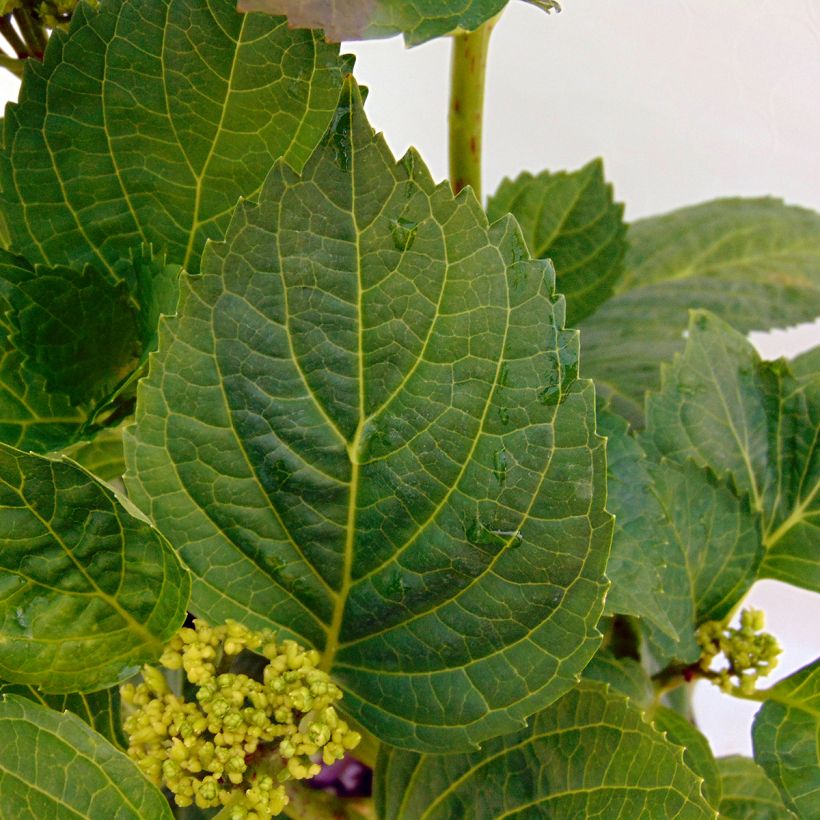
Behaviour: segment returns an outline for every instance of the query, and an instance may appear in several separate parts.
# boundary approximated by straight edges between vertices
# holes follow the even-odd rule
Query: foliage
[[[484,209],[472,190],[436,185],[414,149],[397,161],[369,124],[350,60],[324,38],[403,36],[410,45],[444,34],[482,44],[506,0],[444,2],[246,0],[244,7],[291,15],[237,14],[233,0],[103,0],[103,3],[6,3],[0,30],[27,65],[18,103],[7,106],[0,162],[0,801],[18,817],[272,817],[603,817],[811,817],[818,798],[817,662],[763,690],[780,648],[752,610],[733,620],[754,580],[767,577],[819,592],[820,347],[791,361],[763,362],[743,334],[793,323],[820,314],[820,215],[770,199],[723,199],[627,225],[600,162],[505,180]],[[755,760],[715,757],[693,721],[687,695],[696,680],[713,680],[729,695],[761,702],[753,731]],[[374,798],[301,785],[327,783],[338,766],[373,770]],[[474,123],[454,134],[455,151],[481,144]]]

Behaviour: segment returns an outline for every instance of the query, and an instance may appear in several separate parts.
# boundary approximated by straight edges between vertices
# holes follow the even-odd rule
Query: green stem
[[[22,78],[25,61],[26,60],[13,58],[0,52],[0,68],[5,68],[17,77]]]
[[[451,77],[451,92],[449,116],[449,146],[450,178],[453,191],[457,193],[468,185],[472,187],[477,197],[481,200],[481,174],[483,107],[487,57],[490,35],[498,17],[488,21],[475,31],[454,35],[453,42]]]

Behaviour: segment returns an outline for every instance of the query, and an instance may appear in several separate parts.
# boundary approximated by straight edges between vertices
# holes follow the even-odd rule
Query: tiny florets
[[[329,766],[358,744],[360,737],[337,713],[334,706],[343,693],[318,666],[320,655],[291,641],[276,642],[270,631],[255,632],[233,621],[214,628],[197,620],[192,628],[183,628],[169,643],[159,662],[168,670],[182,670],[188,682],[195,688],[193,700],[186,700],[171,690],[164,674],[157,668],[145,666],[142,683],[122,686],[122,698],[130,712],[123,723],[130,740],[128,753],[151,780],[170,789],[178,806],[196,805],[201,808],[227,807],[235,820],[266,820],[280,813],[289,801],[283,783],[289,779],[307,779],[319,773],[322,761]]]
[[[712,621],[703,624],[698,631],[698,641],[702,649],[701,668],[709,673],[708,677],[721,687],[723,691],[744,696],[754,692],[759,678],[769,675],[777,664],[777,657],[782,650],[774,636],[763,631],[765,624],[765,615],[761,610],[747,609],[741,613],[740,628],[726,628],[722,622]],[[714,659],[722,654],[729,665],[719,670],[711,670]]]

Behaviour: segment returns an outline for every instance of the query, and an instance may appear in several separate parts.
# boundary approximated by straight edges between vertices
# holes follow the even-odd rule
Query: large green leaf
[[[440,36],[450,34],[459,29],[472,31],[501,11],[509,0],[347,0],[340,2],[331,0],[238,0],[239,9],[246,12],[259,11],[288,17],[290,25],[299,28],[321,28],[331,41],[383,38],[403,33],[407,44],[412,46]]]
[[[342,78],[350,63],[313,33],[290,31],[285,20],[261,15],[237,15],[233,0],[109,0],[95,9],[83,2],[75,10],[68,35],[57,31],[51,36],[43,63],[28,65],[18,103],[7,106],[5,148],[0,156],[0,185],[12,248],[32,262],[78,268],[90,263],[102,273],[121,269],[132,249],[145,243],[167,253],[169,261],[196,272],[205,240],[222,237],[238,197],[255,195],[274,160],[282,157],[298,170],[322,136],[335,109]]]
[[[214,621],[229,617],[276,626],[324,652],[324,663],[345,689],[345,706],[359,722],[388,742],[423,751],[459,750],[521,725],[522,720],[569,688],[600,642],[595,626],[602,608],[612,518],[605,511],[604,442],[595,434],[593,385],[577,378],[578,333],[563,329],[563,300],[553,298],[550,266],[528,258],[512,218],[490,226],[473,193],[454,197],[446,184],[437,186],[413,151],[397,164],[364,118],[358,89],[348,88],[333,130],[299,177],[280,162],[269,177],[257,203],[239,207],[225,243],[211,245],[200,278],[185,280],[178,317],[163,321],[161,343],[138,395],[137,423],[126,435],[127,486],[135,501],[158,522],[195,574],[193,609]]]
[[[617,286],[617,295],[582,323],[585,371],[618,400],[617,409],[634,421],[641,422],[644,391],[658,386],[658,365],[683,348],[688,309],[706,307],[741,331],[766,330],[813,319],[820,313],[820,215],[770,199],[730,199],[711,202],[640,221],[629,227],[626,273]]]
[[[16,695],[3,695],[0,699],[0,793],[2,797],[1,815],[18,820],[33,820],[83,818],[115,818],[119,820],[171,820],[172,816],[168,803],[160,791],[146,780],[135,764],[72,713],[60,714]]]
[[[662,371],[662,388],[647,400],[647,437],[662,456],[681,464],[689,459],[721,476],[728,476],[739,494],[749,494],[753,510],[761,516],[765,555],[759,574],[820,591],[820,541],[818,537],[820,458],[817,443],[820,415],[820,375],[795,380],[785,362],[762,363],[749,341],[712,314],[698,311],[692,314],[685,351]]]
[[[614,202],[612,187],[605,181],[602,161],[595,160],[577,171],[552,173],[546,171],[535,176],[524,172],[516,180],[505,179],[487,205],[488,216],[492,221],[510,212],[517,218],[531,253],[536,258],[550,258],[556,268],[557,288],[567,299],[567,321],[574,324],[592,312],[612,294],[613,288],[623,272],[623,260],[626,249],[626,227],[622,219],[623,205]]]
[[[817,808],[820,801],[820,661],[815,661],[764,692],[765,702],[755,718],[752,731],[755,759],[778,787],[788,807],[801,818],[811,820],[817,816]]]
[[[0,553],[0,676],[8,682],[37,686],[48,692],[91,691],[126,680],[143,663],[157,659],[163,646],[184,620],[191,585],[188,576],[164,538],[143,520],[128,512],[112,490],[72,463],[24,453],[0,443],[0,530],[3,534],[3,549]]]
[[[729,820],[786,820],[795,817],[786,807],[778,790],[760,767],[752,759],[737,755],[733,755],[717,759],[722,785],[722,796],[719,808],[720,819]]]
[[[382,747],[376,769],[375,800],[379,816],[385,820],[447,820],[451,818],[549,817],[553,820],[599,817],[609,820],[667,820],[671,818],[713,818],[717,816],[701,795],[700,780],[683,762],[681,748],[668,743],[623,697],[596,683],[586,681],[531,719],[529,726],[519,732],[491,740],[474,754],[441,756],[423,755]]]
[[[113,744],[125,750],[128,744],[121,725],[121,700],[118,686],[90,693],[46,694],[34,687],[24,685],[0,683],[0,694],[15,694],[60,712],[71,711]]]

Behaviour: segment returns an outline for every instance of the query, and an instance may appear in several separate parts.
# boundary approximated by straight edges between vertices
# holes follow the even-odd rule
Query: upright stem
[[[453,43],[451,77],[451,94],[449,116],[449,145],[450,179],[455,194],[469,184],[481,201],[481,172],[483,109],[487,55],[490,36],[498,17],[488,21],[475,31],[454,36]]]

